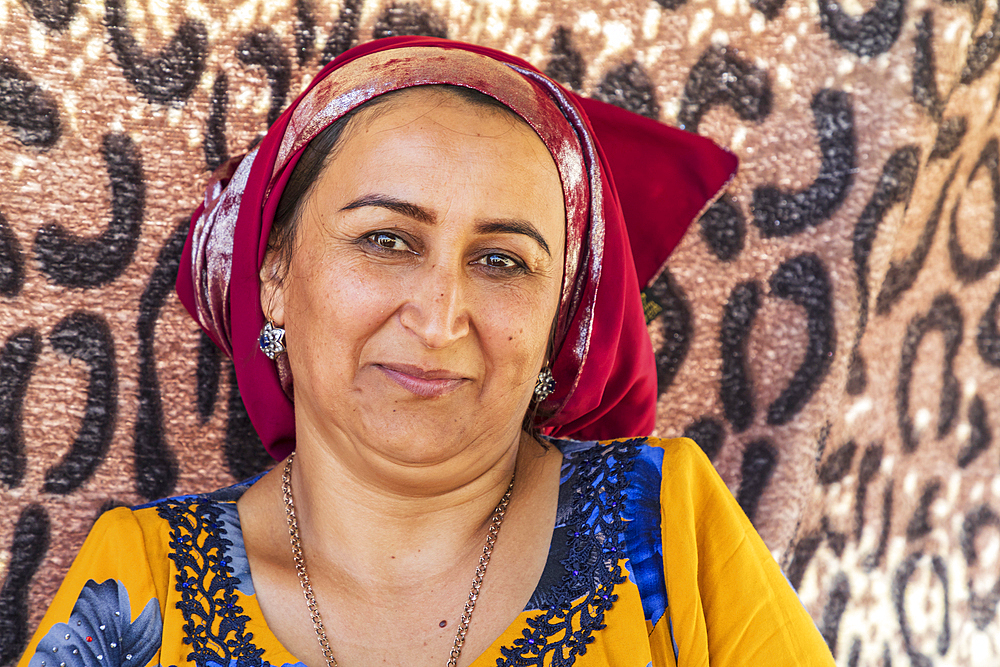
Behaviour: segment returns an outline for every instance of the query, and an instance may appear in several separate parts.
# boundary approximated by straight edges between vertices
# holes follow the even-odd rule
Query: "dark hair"
[[[403,88],[375,97],[348,112],[318,134],[306,147],[289,177],[276,209],[268,242],[268,254],[278,253],[278,280],[281,280],[291,261],[297,231],[300,205],[306,198],[326,166],[334,156],[344,132],[358,113],[364,110],[371,111],[388,103],[396,96],[414,88]],[[429,86],[419,86],[447,92],[474,106],[504,113],[524,122],[518,115],[500,101],[475,89],[449,84],[437,84]]]

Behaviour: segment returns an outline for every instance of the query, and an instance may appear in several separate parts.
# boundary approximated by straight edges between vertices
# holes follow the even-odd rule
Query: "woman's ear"
[[[259,273],[260,283],[260,304],[264,315],[267,320],[280,327],[284,326],[284,291],[285,287],[280,268],[279,252],[268,252]]]

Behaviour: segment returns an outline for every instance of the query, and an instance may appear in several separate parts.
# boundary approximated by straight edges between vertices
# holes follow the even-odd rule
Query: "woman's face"
[[[284,328],[294,383],[297,439],[325,443],[380,468],[481,460],[492,444],[515,442],[546,354],[549,333],[558,306],[564,255],[564,204],[558,172],[544,144],[524,122],[502,111],[477,106],[442,90],[416,88],[399,94],[385,104],[358,114],[301,207],[294,250],[285,271],[270,256],[262,269],[264,313]]]

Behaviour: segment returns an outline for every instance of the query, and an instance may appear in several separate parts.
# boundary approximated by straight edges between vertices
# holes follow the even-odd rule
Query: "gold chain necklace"
[[[302,549],[291,485],[291,471],[294,452],[291,453],[284,466],[282,477],[282,488],[290,541],[295,567],[311,617],[320,647],[328,667],[337,667],[337,663],[333,655],[308,574]],[[514,482],[514,476],[512,475],[508,488],[494,511],[486,540],[465,606],[446,667],[455,667],[462,650],[481,587],[510,498]]]

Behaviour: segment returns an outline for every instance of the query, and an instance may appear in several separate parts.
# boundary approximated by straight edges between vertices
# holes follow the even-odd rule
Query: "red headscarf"
[[[260,273],[278,200],[305,146],[332,122],[381,93],[419,85],[448,84],[473,88],[502,102],[530,124],[553,156],[562,184],[566,211],[566,245],[564,274],[551,368],[557,387],[543,405],[551,416],[539,425],[543,432],[559,437],[606,438],[649,434],[654,427],[657,392],[655,364],[639,296],[638,267],[644,284],[654,276],[691,221],[714,199],[735,172],[736,158],[707,140],[569,92],[520,59],[492,49],[429,37],[400,37],[374,41],[349,50],[327,65],[250,153],[223,166],[209,182],[203,204],[194,213],[177,280],[179,298],[203,329],[234,361],[241,396],[266,449],[279,460],[295,447],[294,413],[285,357],[274,363],[258,349],[258,337],[265,320],[260,305]],[[616,191],[611,172],[624,187]],[[628,195],[620,205],[619,191]]]

